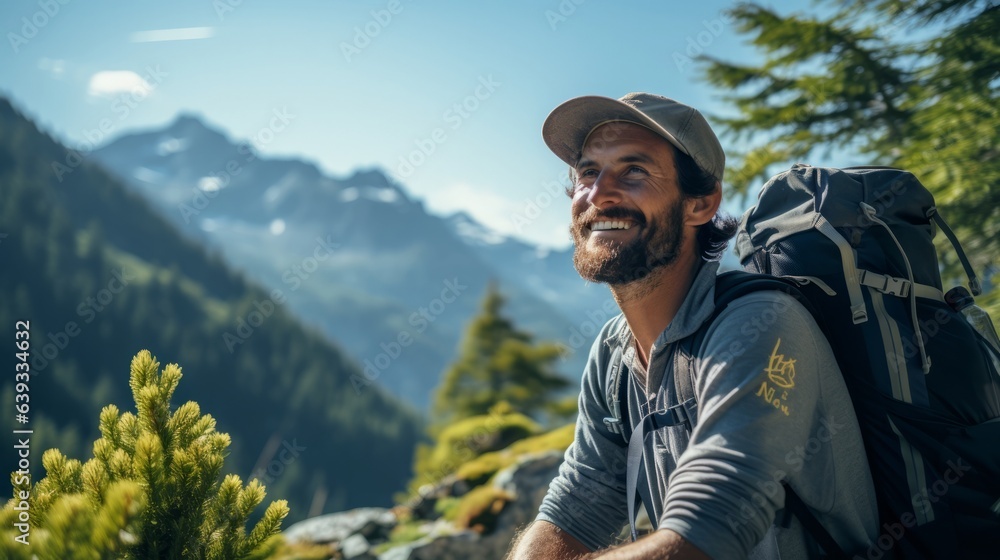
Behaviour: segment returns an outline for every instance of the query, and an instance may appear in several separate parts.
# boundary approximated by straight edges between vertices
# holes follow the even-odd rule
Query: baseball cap
[[[600,125],[611,122],[628,122],[643,126],[660,135],[694,160],[696,164],[721,182],[725,167],[725,156],[718,138],[704,117],[698,110],[672,99],[648,93],[630,93],[618,99],[599,96],[584,96],[571,99],[556,107],[545,120],[542,129],[542,136],[549,148],[562,160],[573,167],[579,159],[584,145],[592,132]]]

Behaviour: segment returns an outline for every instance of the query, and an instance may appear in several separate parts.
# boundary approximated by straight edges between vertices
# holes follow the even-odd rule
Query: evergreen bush
[[[215,420],[209,415],[202,415],[196,402],[187,402],[171,412],[170,401],[182,375],[177,364],[169,364],[160,372],[157,360],[143,349],[131,361],[130,383],[137,411],[121,413],[115,405],[105,406],[100,415],[101,438],[93,443],[93,458],[84,463],[64,456],[57,448],[45,451],[42,462],[47,475],[32,487],[27,478],[12,474],[14,496],[0,512],[0,556],[15,559],[194,559],[215,560],[267,558],[280,544],[279,526],[289,510],[284,499],[270,503],[261,519],[248,534],[245,527],[249,516],[265,497],[265,489],[256,479],[245,486],[237,475],[220,476],[230,440],[229,435],[215,431]],[[23,533],[16,527],[23,509],[22,497],[27,495],[28,537],[16,538]]]

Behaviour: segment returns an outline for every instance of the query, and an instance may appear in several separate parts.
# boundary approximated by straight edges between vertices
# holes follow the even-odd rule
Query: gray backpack
[[[746,272],[721,273],[716,284],[716,313],[694,334],[678,344],[678,363],[673,380],[677,406],[653,413],[633,424],[628,419],[620,354],[613,356],[607,398],[612,415],[604,423],[629,441],[628,490],[630,521],[633,527],[639,499],[649,503],[637,481],[642,462],[642,442],[651,429],[684,423],[690,431],[698,419],[693,383],[695,357],[709,325],[729,302],[752,291],[777,289],[795,296],[812,314],[830,342],[852,398],[862,432],[878,500],[881,533],[870,551],[852,551],[871,558],[995,558],[1000,552],[1000,377],[993,363],[1000,353],[946,302],[932,238],[937,226],[953,244],[969,278],[969,291],[978,296],[980,285],[957,239],[938,213],[931,194],[907,171],[876,167],[829,169],[798,165],[766,182],[755,205],[742,217],[735,250]],[[786,510],[797,517],[830,557],[848,557],[790,488],[786,487]]]

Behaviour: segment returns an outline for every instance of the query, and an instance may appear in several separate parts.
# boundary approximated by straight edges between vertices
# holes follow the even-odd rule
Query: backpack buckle
[[[910,283],[907,279],[899,278],[881,274],[866,270],[859,270],[859,280],[861,284],[886,294],[904,298],[908,296],[910,288]]]
[[[621,435],[622,433],[622,423],[620,419],[612,417],[605,417],[603,421],[606,427],[610,432]]]

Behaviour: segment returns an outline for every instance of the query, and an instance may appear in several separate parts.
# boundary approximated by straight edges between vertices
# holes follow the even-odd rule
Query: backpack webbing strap
[[[957,254],[969,280],[969,289],[973,296],[979,296],[982,290],[980,282],[957,237],[939,213],[936,207],[931,207],[926,213],[937,225],[944,233],[951,243]]]
[[[698,414],[698,403],[696,398],[694,384],[696,369],[696,356],[704,337],[703,333],[708,327],[702,327],[697,333],[678,342],[678,346],[674,353],[674,363],[673,382],[678,406],[683,406],[690,420],[691,430],[696,425]]]
[[[824,550],[827,558],[838,559],[845,559],[849,557],[812,513],[794,490],[783,481],[782,485],[785,491],[785,508],[797,517],[808,532]]]
[[[683,425],[690,431],[691,425],[683,406],[677,405],[664,410],[654,411],[644,416],[629,437],[627,462],[626,485],[626,490],[629,520],[632,539],[634,541],[638,538],[636,519],[640,503],[646,507],[651,521],[655,524],[650,508],[652,503],[648,483],[639,484],[640,474],[645,474],[644,457],[644,442],[647,435],[651,432],[663,427]]]
[[[611,357],[609,372],[609,381],[606,390],[606,401],[612,416],[602,419],[605,425],[609,431],[621,435],[627,444],[629,440],[627,433],[629,429],[627,418],[627,381],[623,372],[623,352],[620,347],[616,347]]]

